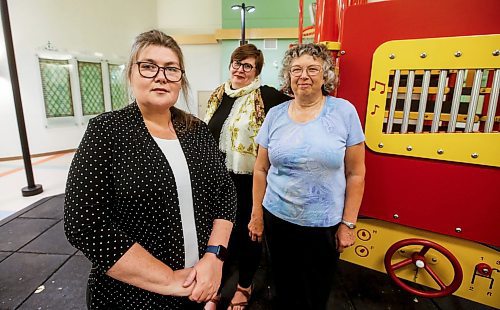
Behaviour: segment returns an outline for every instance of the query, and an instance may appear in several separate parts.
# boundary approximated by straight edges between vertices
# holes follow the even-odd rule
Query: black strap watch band
[[[218,246],[212,245],[208,245],[206,249],[207,254],[208,253],[212,253],[216,255],[216,257],[222,261],[223,261],[226,259],[227,255],[227,248],[222,245],[216,245]]]

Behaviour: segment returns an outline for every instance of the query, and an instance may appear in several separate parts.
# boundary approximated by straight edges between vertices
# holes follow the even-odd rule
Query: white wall
[[[222,28],[222,16],[221,5],[222,1],[206,0],[187,0],[177,1],[157,0],[158,6],[158,27],[168,33],[181,34],[213,34],[218,29]]]
[[[21,151],[17,126],[13,96],[9,75],[9,72],[5,47],[5,42],[3,36],[3,28],[0,22],[0,36],[3,40],[0,40],[0,159],[3,154],[13,154],[18,155]]]
[[[158,7],[157,8],[158,28],[168,34],[173,35],[204,34],[213,34],[218,29],[222,28],[221,5],[222,1],[193,0],[175,1],[157,0]],[[198,91],[211,91],[221,83],[221,66],[220,62],[221,56],[221,48],[220,44],[208,44],[204,45],[180,45],[183,51],[186,70],[186,75],[190,83],[191,89],[190,103],[181,100],[176,106],[197,115],[198,111]]]
[[[198,97],[197,95],[199,91],[211,91],[221,84],[221,62],[220,64],[221,45],[217,44],[212,44],[210,45],[185,45],[181,46],[185,58],[186,74],[191,87],[191,96],[188,111],[196,115],[198,114]],[[179,103],[176,105],[180,108],[186,109],[184,103]]]
[[[81,55],[92,55],[97,52],[103,54],[106,59],[126,59],[133,38],[142,31],[157,27],[156,1],[116,0],[80,0],[76,1],[58,0],[9,0],[8,4],[21,93],[30,148],[32,154],[76,148],[85,129],[81,124],[45,127],[44,103],[36,54],[46,46],[48,41],[61,52],[77,53]],[[8,69],[6,62],[4,40],[0,45],[0,158],[20,156],[21,152]]]
[[[104,54],[103,58],[108,60],[127,59],[133,38],[139,33],[154,28],[158,28],[170,35],[183,34],[212,34],[221,27],[221,1],[191,0],[179,1],[155,0],[71,0],[8,0],[21,94],[31,154],[36,154],[76,148],[85,130],[86,124],[65,124],[46,126],[43,96],[37,58],[37,53],[43,51],[49,41],[59,52],[91,57],[96,53]],[[221,47],[217,44],[181,46],[185,55],[186,73],[191,85],[191,93],[189,105],[183,100],[176,105],[197,115],[198,107],[197,97],[198,91],[210,91],[221,83],[220,61]],[[21,150],[3,39],[0,44],[0,158],[21,156]]]

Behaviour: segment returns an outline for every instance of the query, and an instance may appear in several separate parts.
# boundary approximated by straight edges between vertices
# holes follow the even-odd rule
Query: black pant
[[[334,274],[340,254],[336,251],[335,240],[335,234],[339,225],[331,227],[307,227],[296,225],[280,219],[264,209],[265,232],[269,248],[271,263],[270,263],[276,288],[275,309],[325,310],[332,284]]]
[[[252,241],[249,236],[248,225],[251,217],[252,203],[252,184],[253,180],[252,175],[246,175],[230,173],[236,188],[237,194],[237,211],[236,222],[231,234],[228,249],[228,258],[224,264],[222,280],[222,286],[229,277],[231,272],[231,266],[236,264],[239,271],[239,277],[238,284],[245,288],[250,287],[252,281],[260,262],[262,251],[262,247],[261,243]]]

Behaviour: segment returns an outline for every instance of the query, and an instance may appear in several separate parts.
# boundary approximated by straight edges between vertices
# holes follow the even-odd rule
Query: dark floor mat
[[[16,309],[26,299],[43,283],[68,259],[68,255],[39,254],[29,253],[15,253],[10,256],[0,263],[0,272],[1,276],[0,287],[0,309]]]

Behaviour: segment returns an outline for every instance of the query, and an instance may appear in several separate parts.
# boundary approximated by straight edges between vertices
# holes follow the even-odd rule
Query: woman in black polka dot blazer
[[[224,248],[227,244],[235,216],[236,200],[234,186],[226,170],[214,141],[204,123],[174,107],[181,89],[186,94],[188,86],[184,71],[182,51],[174,40],[160,31],[153,30],[139,35],[134,43],[127,71],[131,89],[136,99],[134,103],[121,110],[103,114],[91,120],[72,163],[67,183],[65,206],[65,229],[68,240],[93,263],[89,279],[89,309],[196,309],[215,296],[220,284]]]

